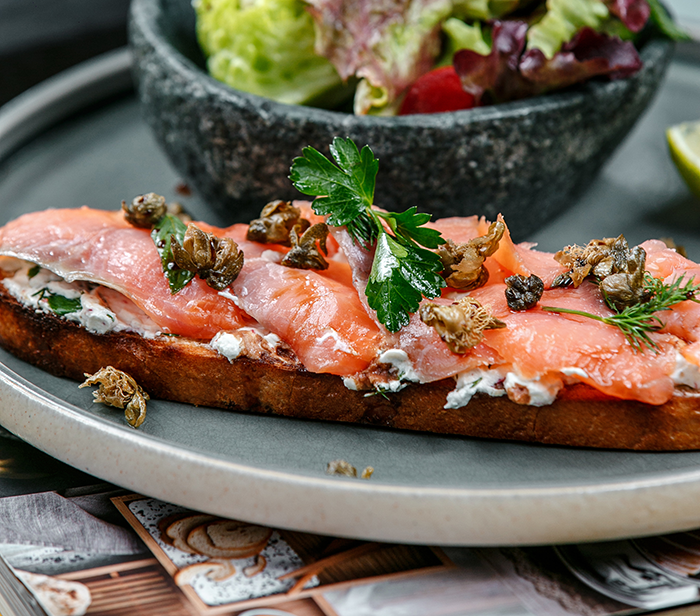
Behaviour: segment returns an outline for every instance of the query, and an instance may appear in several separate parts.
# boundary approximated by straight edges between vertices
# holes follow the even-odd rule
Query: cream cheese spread
[[[377,361],[381,364],[386,364],[390,366],[389,373],[394,374],[399,378],[390,380],[384,383],[380,382],[375,383],[375,387],[380,391],[395,392],[400,390],[407,386],[409,382],[420,382],[420,378],[414,369],[413,365],[405,351],[395,348],[383,351],[379,356]]]
[[[505,379],[505,372],[497,369],[477,369],[460,373],[456,378],[457,383],[455,389],[447,394],[447,401],[444,407],[446,409],[455,409],[463,407],[467,405],[476,393],[482,393],[494,397],[499,397],[505,395],[506,393],[503,383]]]
[[[216,334],[209,344],[216,351],[221,355],[225,357],[230,361],[237,359],[242,353],[244,348],[242,339],[237,333],[221,331]]]
[[[278,360],[290,365],[295,365],[299,362],[293,357],[293,353],[276,334],[254,327],[242,327],[234,331],[219,331],[209,343],[210,347],[231,362],[240,357],[259,358],[264,355],[273,356]],[[280,356],[280,348],[286,348],[285,357]]]
[[[390,364],[392,372],[396,372],[399,380],[403,381],[420,382],[420,378],[415,371],[413,365],[406,352],[400,349],[393,348],[383,351],[378,358],[378,362],[384,364]]]
[[[105,287],[94,286],[83,282],[68,282],[44,268],[36,269],[32,263],[24,263],[13,276],[3,279],[2,283],[11,295],[25,306],[41,312],[54,313],[47,300],[46,294],[58,295],[69,300],[80,299],[80,309],[61,315],[65,319],[79,324],[91,333],[102,334],[127,331],[136,333],[145,338],[152,338],[162,334],[156,324],[132,302],[120,294]]]
[[[513,372],[509,372],[506,376],[504,384],[505,389],[510,398],[517,402],[522,403],[514,392],[518,388],[524,391],[526,400],[525,403],[531,406],[545,406],[553,403],[558,393],[564,385],[561,379],[554,377],[538,377],[534,379],[525,379]]]
[[[683,385],[688,386],[694,389],[700,389],[700,368],[696,365],[686,360],[684,356],[679,351],[676,354],[676,364],[674,372],[670,375],[675,385]]]
[[[517,402],[533,406],[545,406],[553,403],[558,393],[564,385],[562,379],[549,375],[532,379],[525,378],[503,367],[485,369],[477,369],[461,373],[456,376],[456,386],[454,390],[448,393],[444,409],[456,409],[466,406],[475,394],[480,393],[495,397],[499,397],[505,395]]]

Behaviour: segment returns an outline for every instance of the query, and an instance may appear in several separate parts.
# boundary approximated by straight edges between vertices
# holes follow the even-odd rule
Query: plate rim
[[[122,426],[79,407],[47,391],[19,374],[0,361],[0,387],[13,389],[28,399],[49,407],[82,423],[89,424],[97,431],[111,434],[120,439],[132,440],[138,445],[175,453],[186,453],[188,457],[208,462],[214,460],[222,465],[259,478],[272,478],[289,483],[295,482],[309,484],[327,489],[345,488],[353,491],[376,492],[423,494],[440,494],[449,493],[465,497],[502,495],[510,498],[514,496],[546,496],[584,492],[593,494],[619,490],[623,488],[638,489],[651,488],[673,484],[700,483],[700,466],[694,470],[655,472],[638,479],[626,481],[616,479],[594,483],[583,483],[572,485],[521,487],[510,485],[497,488],[443,486],[439,487],[399,485],[384,483],[380,480],[360,482],[347,477],[315,476],[263,468],[227,459],[220,454],[201,451],[189,446],[176,444],[159,436],[146,434],[126,426]]]
[[[312,477],[240,464],[135,432],[125,439],[126,429],[59,399],[0,363],[0,418],[6,428],[53,457],[122,487],[193,509],[275,527],[372,540],[439,545],[529,545],[602,540],[654,534],[697,527],[696,498],[700,498],[700,469],[670,477],[579,486],[537,487],[514,489],[398,486],[339,477]],[[185,465],[199,480],[176,495],[167,487],[175,469]],[[640,506],[656,514],[639,517],[631,529],[621,511]],[[241,505],[234,493],[257,485],[257,503]],[[678,510],[672,520],[658,512],[659,502]],[[213,485],[226,485],[222,494],[213,499],[210,490]],[[151,472],[142,474],[143,465],[149,466]],[[578,516],[567,515],[578,510]]]

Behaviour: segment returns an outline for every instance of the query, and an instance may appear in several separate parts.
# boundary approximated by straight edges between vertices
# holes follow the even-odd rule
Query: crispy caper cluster
[[[630,250],[627,242],[622,234],[616,238],[606,238],[591,241],[584,247],[576,245],[568,246],[555,254],[555,260],[569,268],[567,272],[558,276],[553,282],[552,287],[572,285],[577,288],[589,275],[595,278],[609,303],[619,310],[648,300],[648,292],[644,288],[644,279],[646,255],[644,249],[638,246]]]
[[[505,232],[505,225],[501,220],[491,223],[487,234],[473,239],[465,243],[457,244],[448,239],[445,244],[439,247],[437,253],[441,260],[443,267],[442,275],[450,287],[465,290],[475,289],[486,284],[489,276],[488,271],[484,265],[485,259],[495,253],[498,248],[500,240]]]
[[[609,304],[613,305],[618,311],[622,311],[626,307],[645,302],[649,300],[650,294],[649,290],[644,287],[646,251],[638,245],[631,250],[627,260],[626,270],[609,274],[600,280],[599,286]]]
[[[505,293],[509,309],[519,311],[527,310],[535,306],[542,296],[544,289],[544,282],[537,276],[533,274],[529,276],[515,275],[506,278],[504,282],[507,286]]]
[[[146,416],[146,402],[149,398],[148,394],[142,389],[130,375],[111,366],[106,366],[93,375],[85,375],[88,379],[79,386],[81,388],[98,385],[98,389],[93,394],[96,403],[101,403],[125,410],[125,418],[132,427],[137,428],[142,424]]]
[[[285,256],[281,263],[285,266],[302,269],[326,270],[329,266],[323,255],[327,253],[326,242],[329,231],[328,226],[324,223],[317,223],[309,228],[300,235],[302,225],[298,224],[291,230],[289,237],[292,248]]]
[[[229,286],[236,278],[242,269],[244,261],[244,256],[233,239],[229,238],[219,238],[202,230],[193,223],[189,223],[181,245],[175,237],[171,235],[171,247],[174,261],[179,268],[193,272],[206,281],[209,286],[220,291]]]
[[[165,198],[154,193],[148,193],[134,198],[130,204],[122,200],[122,208],[126,221],[136,227],[149,229],[159,221],[167,213],[167,208]]]
[[[452,352],[463,354],[481,342],[485,329],[493,329],[506,327],[505,323],[493,316],[489,308],[481,305],[476,299],[468,296],[450,305],[444,305],[425,301],[420,307],[419,314],[422,321],[428,325],[434,327],[441,338]]]
[[[269,203],[262,209],[260,217],[251,221],[247,234],[247,240],[262,243],[272,243],[290,246],[290,235],[292,230],[300,224],[301,228],[297,233],[301,235],[310,225],[309,221],[301,218],[301,210],[287,201],[277,200]]]
[[[148,193],[134,198],[130,204],[122,200],[122,209],[124,213],[125,220],[132,225],[136,227],[150,229],[159,222],[164,215],[169,214],[177,217],[185,223],[191,222],[192,218],[185,210],[180,203],[174,202],[166,204],[165,198],[155,193]]]
[[[337,475],[358,478],[357,469],[347,461],[340,459],[331,461],[327,464],[326,473],[330,475]],[[361,479],[369,479],[374,472],[374,468],[368,465],[362,472],[360,476]]]

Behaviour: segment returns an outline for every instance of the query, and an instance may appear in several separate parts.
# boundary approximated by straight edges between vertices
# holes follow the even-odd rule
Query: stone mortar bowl
[[[256,217],[265,204],[274,199],[302,198],[288,179],[290,163],[309,144],[326,154],[334,136],[349,136],[360,146],[369,144],[380,163],[374,202],[381,207],[399,211],[414,205],[438,217],[480,214],[492,219],[502,212],[515,238],[519,241],[574,203],[646,108],[657,89],[673,52],[673,43],[660,39],[647,40],[640,53],[645,66],[631,78],[615,81],[595,81],[560,92],[516,102],[449,113],[395,117],[356,116],[345,113],[285,104],[235,90],[209,77],[195,37],[195,16],[189,0],[133,0],[130,19],[130,41],[135,59],[135,76],[144,116],[173,165],[205,201],[231,221],[247,221]]]

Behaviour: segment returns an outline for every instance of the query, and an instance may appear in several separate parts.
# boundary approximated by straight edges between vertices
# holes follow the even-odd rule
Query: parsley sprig
[[[683,284],[684,276],[682,275],[669,284],[653,277],[650,273],[646,271],[643,288],[649,295],[649,301],[632,305],[612,315],[605,317],[578,310],[554,307],[542,307],[546,311],[571,314],[587,317],[620,329],[636,352],[643,352],[645,348],[658,352],[660,346],[648,335],[664,328],[665,324],[656,313],[667,310],[683,301],[689,300],[700,303],[695,296],[700,289],[700,285],[694,284],[694,277],[690,278],[687,283]]]
[[[401,213],[385,212],[373,209],[374,195],[378,163],[369,146],[364,146],[360,152],[352,140],[336,137],[330,147],[334,163],[312,147],[303,148],[302,155],[293,161],[289,178],[301,193],[317,197],[311,206],[318,215],[327,216],[327,224],[338,227],[345,226],[355,242],[368,249],[375,248],[374,258],[365,293],[370,307],[376,311],[379,320],[393,333],[408,324],[411,313],[417,312],[422,297],[436,298],[446,283],[439,273],[443,268],[440,258],[432,250],[445,242],[439,232],[423,226],[432,218],[429,214],[417,213],[417,208],[413,207]]]
[[[195,272],[181,269],[176,265],[171,246],[171,238],[175,237],[181,244],[188,227],[178,216],[170,214],[164,214],[152,228],[151,236],[161,259],[162,267],[170,288],[171,294],[175,294],[185,287],[195,276]]]

